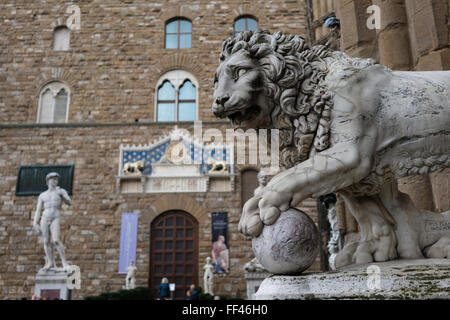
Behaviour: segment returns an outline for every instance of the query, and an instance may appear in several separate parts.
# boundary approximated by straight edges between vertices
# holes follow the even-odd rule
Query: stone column
[[[318,20],[321,16],[321,5],[320,1],[312,1],[313,11],[313,21],[314,21]],[[322,29],[323,28],[319,27],[315,29],[315,39],[317,40],[321,38],[322,36]]]
[[[360,237],[359,232],[358,226],[357,222],[346,207],[344,202],[342,198],[337,194],[336,211],[338,221],[338,225],[341,233],[343,237],[343,245],[353,242],[358,241]]]
[[[406,12],[405,5],[405,0],[393,0],[389,1],[381,0],[373,0],[373,4],[379,6],[381,13],[381,29],[377,30],[378,47],[380,63],[394,70],[411,70],[411,62],[412,62]]]
[[[336,5],[337,15],[341,22],[341,49],[351,56],[366,58],[372,58],[378,61],[378,53],[376,37],[376,30],[371,30],[367,28],[367,20],[369,16],[367,13],[367,8],[372,5],[372,0],[338,0]]]
[[[450,168],[441,172],[432,173],[430,176],[431,185],[432,189],[435,208],[437,212],[442,212],[450,210]]]
[[[334,1],[332,0],[327,0],[327,8],[328,12],[333,11],[335,11],[334,5]]]
[[[418,175],[416,176],[411,176],[403,178],[398,180],[398,187],[400,191],[408,194],[416,207],[422,209],[433,211],[435,211],[433,199],[433,195],[431,183],[428,175]]]
[[[449,42],[449,30],[447,20],[450,13],[450,6],[449,1],[441,0],[409,0],[405,2],[407,13],[412,52],[413,62],[417,70],[448,70],[450,67],[450,48],[448,48]]]

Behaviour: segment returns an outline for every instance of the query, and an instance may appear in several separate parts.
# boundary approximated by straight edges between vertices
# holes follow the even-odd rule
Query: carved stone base
[[[47,271],[39,271],[35,279],[35,287],[34,294],[42,298],[47,298],[51,300],[56,299],[71,300],[71,290],[68,289],[68,278],[70,273],[68,271],[64,271],[54,270],[51,269]]]
[[[247,299],[250,300],[255,300],[255,294],[258,290],[261,284],[270,274],[266,272],[246,272],[245,275],[247,291]]]
[[[315,299],[450,299],[450,259],[418,259],[416,260],[398,260],[360,265],[352,265],[332,272],[291,276],[270,276],[264,280],[255,296],[256,300]]]

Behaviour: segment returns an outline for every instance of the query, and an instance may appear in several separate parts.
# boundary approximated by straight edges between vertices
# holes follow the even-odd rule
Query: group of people
[[[195,285],[193,284],[191,284],[189,290],[187,290],[185,300],[199,300],[198,292],[195,288]]]
[[[164,277],[161,282],[160,286],[159,287],[159,295],[158,300],[171,300],[170,288],[168,278]],[[195,284],[191,284],[189,288],[186,293],[185,300],[199,300],[199,293],[197,289],[196,291],[196,287]],[[213,300],[219,300],[220,298],[219,296],[215,296]]]
[[[162,300],[171,300],[170,287],[168,279],[168,278],[164,277],[161,282],[160,286],[159,287],[159,299]],[[185,300],[198,300],[199,298],[198,296],[198,292],[195,288],[195,284],[191,284],[188,291],[187,290]]]

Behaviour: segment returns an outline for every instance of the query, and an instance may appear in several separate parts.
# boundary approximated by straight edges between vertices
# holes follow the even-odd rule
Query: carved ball
[[[272,225],[268,226],[264,226],[262,233],[257,237],[252,239],[252,246],[256,257],[266,270],[274,274],[290,275],[294,274],[298,274],[305,270],[313,264],[319,251],[319,233],[315,224],[309,216],[303,212],[296,209],[291,208],[281,213],[277,221]]]

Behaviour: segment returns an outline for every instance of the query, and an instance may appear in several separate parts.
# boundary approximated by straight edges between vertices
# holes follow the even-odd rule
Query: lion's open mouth
[[[261,112],[261,108],[256,105],[254,105],[250,107],[240,111],[235,112],[229,115],[228,114],[228,118],[232,121],[233,126],[238,127],[244,122],[247,122],[255,120]]]

